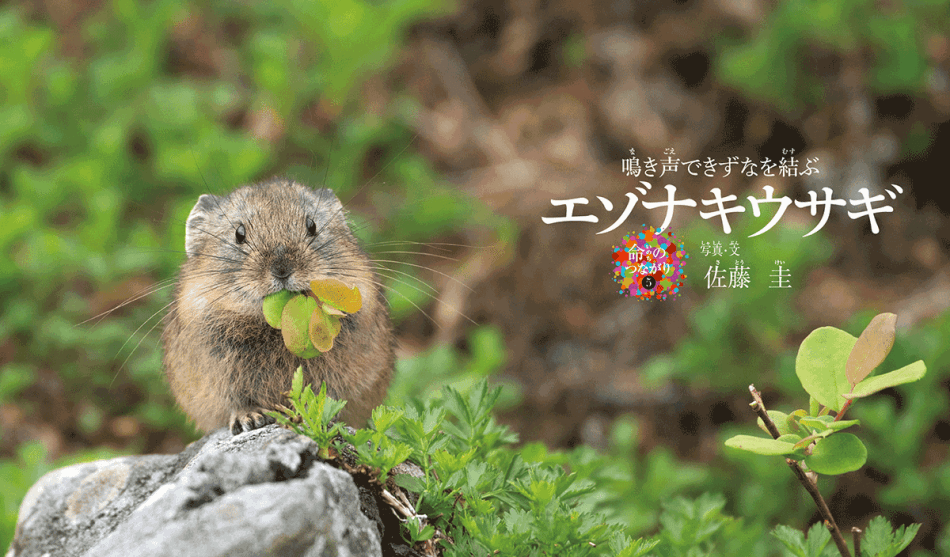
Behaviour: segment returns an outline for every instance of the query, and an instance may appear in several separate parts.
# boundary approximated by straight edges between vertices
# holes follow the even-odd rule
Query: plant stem
[[[861,557],[861,539],[863,534],[862,530],[854,526],[851,531],[852,531],[854,544],[854,549],[856,557]]]
[[[846,411],[852,403],[854,399],[848,399],[842,407],[840,411],[836,415],[834,421],[840,421],[843,417]]]
[[[823,518],[842,557],[851,557],[851,553],[825,501],[819,491],[816,482],[809,477],[795,460],[786,457],[786,462],[799,481],[814,500]],[[749,389],[754,401],[750,406],[763,421],[770,435],[776,439],[780,436],[778,429],[767,413],[760,393],[750,384]]]

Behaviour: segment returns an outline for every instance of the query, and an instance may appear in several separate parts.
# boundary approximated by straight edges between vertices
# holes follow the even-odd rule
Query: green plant
[[[291,419],[279,412],[268,413],[280,423],[292,429],[298,433],[311,437],[318,445],[319,453],[322,458],[329,458],[331,443],[341,431],[342,423],[332,421],[345,405],[345,401],[337,401],[326,396],[326,383],[322,383],[319,392],[319,396],[315,394],[309,384],[304,387],[302,367],[298,367],[293,377],[291,390],[287,394],[291,407],[287,413],[296,419]]]
[[[911,543],[920,525],[903,526],[896,529],[883,517],[875,517],[870,520],[865,531],[857,538],[855,553],[859,557],[894,557]],[[809,530],[806,537],[801,531],[785,526],[780,525],[772,532],[773,536],[781,541],[788,553],[796,557],[834,557],[836,552],[834,547],[828,544],[831,539],[831,533],[820,523],[815,523]]]
[[[361,463],[378,470],[377,480],[383,485],[387,481],[390,470],[407,459],[412,453],[412,447],[395,441],[388,435],[389,430],[403,418],[403,412],[389,407],[381,406],[373,410],[372,417],[372,428],[357,430],[354,435],[344,430],[342,434],[343,439],[354,447]],[[337,451],[343,450],[342,444],[337,444]]]
[[[505,344],[501,331],[497,326],[484,325],[473,329],[467,337],[467,355],[454,347],[445,345],[435,345],[423,352],[413,356],[399,359],[396,363],[396,372],[388,392],[387,404],[395,405],[412,404],[439,396],[443,385],[448,385],[463,391],[479,381],[493,376],[503,367],[507,360]],[[503,389],[498,404],[502,409],[515,406],[522,397],[517,384],[498,379]]]
[[[516,532],[528,532],[527,536],[549,536],[537,531],[538,508],[529,503],[541,493],[531,490],[546,485],[556,494],[546,504],[570,501],[575,513],[601,517],[605,524],[623,525],[608,543],[597,546],[617,552],[635,546],[629,537],[659,526],[658,536],[649,543],[655,555],[690,555],[697,550],[710,555],[773,555],[783,543],[798,544],[783,526],[769,540],[760,515],[749,523],[724,515],[725,498],[708,496],[693,500],[677,498],[678,492],[711,484],[711,475],[700,467],[683,466],[662,450],[654,450],[640,462],[632,453],[636,422],[620,421],[614,429],[611,455],[601,455],[584,446],[566,453],[549,451],[537,442],[513,451],[509,444],[515,439],[494,423],[490,409],[498,400],[498,389],[490,393],[484,384],[478,382],[467,391],[449,388],[428,396],[424,402],[408,398],[401,415],[390,411],[380,423],[389,430],[391,456],[398,447],[423,469],[423,477],[395,476],[397,484],[420,495],[416,504],[404,508],[404,535],[412,543],[437,543],[445,533],[462,542],[451,551],[482,551],[489,547],[513,549]],[[893,319],[886,315],[877,319],[860,342],[851,336],[845,348],[834,351],[834,370],[843,371],[844,383],[838,375],[830,379],[847,394],[859,397],[880,386],[911,377],[907,373],[868,375],[885,353]],[[819,408],[788,415],[785,423],[793,422],[814,445],[851,434],[840,430],[849,425],[828,415],[836,407]],[[880,545],[866,541],[862,556],[886,555],[909,544],[918,526],[895,530],[878,518],[865,530],[871,537],[892,540]],[[387,441],[377,432],[362,431],[349,438],[365,446],[359,456],[360,463],[374,462],[383,480],[397,459],[381,452]],[[801,372],[811,378],[808,361],[821,356],[829,338],[833,344],[848,339],[837,333],[821,330],[805,344]],[[820,544],[825,552],[835,550],[812,533],[800,541],[809,552]],[[579,528],[585,535],[598,533],[587,524],[569,521],[557,522],[560,528]],[[836,448],[833,443],[824,447],[831,450],[833,466],[842,454],[861,450]],[[743,483],[762,481],[765,471],[759,471]],[[853,385],[848,381],[848,358],[855,353],[850,377]],[[453,366],[459,366],[459,357],[448,353]],[[805,457],[821,470],[822,460]],[[522,530],[505,530],[509,521]],[[836,406],[841,416],[847,398]],[[341,448],[325,438],[325,447]],[[535,488],[525,488],[525,475]],[[874,348],[874,340],[883,341],[883,347]],[[876,359],[859,358],[877,352]],[[557,480],[568,472],[572,480]],[[793,556],[799,550],[786,548]],[[918,370],[919,362],[908,368]],[[855,455],[846,454],[845,463]],[[766,416],[782,416],[770,411]],[[905,350],[898,342],[896,351]]]
[[[950,395],[946,388],[950,371],[950,311],[933,318],[898,330],[893,349],[878,369],[893,370],[919,359],[927,363],[927,372],[919,381],[887,389],[882,395],[863,398],[850,406],[844,419],[860,419],[860,430],[854,427],[842,433],[856,433],[867,448],[867,465],[848,476],[822,476],[821,491],[827,499],[831,493],[834,499],[869,498],[890,520],[898,520],[910,513],[917,517],[933,517],[922,529],[936,528],[938,540],[950,516],[950,463],[938,455],[947,442],[946,417],[950,411]],[[770,459],[748,452],[725,448],[718,463],[704,468],[707,477],[698,485],[699,489],[727,494],[729,512],[762,528],[770,529],[777,523],[805,525],[815,511],[814,503],[793,475]],[[772,374],[749,370],[744,376],[747,385],[752,379],[769,384],[768,397],[776,400],[770,406],[788,412],[801,396],[801,385],[795,372],[796,352],[778,356],[779,373]],[[865,311],[857,314],[843,326],[843,330],[859,332],[869,323],[876,313]],[[717,434],[720,443],[735,435],[756,433],[751,427],[726,423]],[[930,538],[921,536],[914,545],[927,547]]]
[[[821,53],[829,52],[846,59],[858,60],[870,89],[877,93],[916,92],[923,88],[928,67],[924,46],[925,29],[946,29],[948,3],[944,0],[915,3],[901,10],[880,9],[878,5],[860,0],[792,0],[778,5],[762,24],[746,37],[721,40],[716,63],[717,72],[724,83],[744,92],[752,98],[768,102],[786,112],[823,102],[825,82],[812,70],[816,65],[807,63],[809,51]],[[865,63],[863,50],[871,55]]]
[[[628,475],[627,456],[599,455],[584,446],[568,453],[550,452],[538,442],[514,450],[515,435],[495,421],[491,412],[501,393],[481,380],[464,391],[445,386],[439,398],[410,402],[403,411],[376,409],[372,427],[333,438],[334,427],[327,422],[312,427],[313,419],[330,419],[324,395],[295,385],[290,414],[309,413],[280,420],[315,439],[324,454],[339,466],[348,467],[339,454],[355,454],[357,464],[373,468],[383,500],[389,503],[403,519],[403,535],[408,542],[423,548],[441,547],[444,555],[501,554],[536,555],[602,555],[684,557],[696,555],[725,556],[740,554],[761,557],[775,553],[779,543],[767,540],[761,527],[726,515],[724,497],[707,493],[694,500],[672,496],[686,485],[694,485],[704,477],[698,469],[683,468],[659,451],[650,454],[646,478]],[[393,464],[403,456],[420,466],[422,475],[390,475]],[[645,528],[660,527],[654,539],[631,538]],[[416,494],[414,502],[398,492],[400,488]],[[618,439],[629,439],[629,429],[617,432]],[[645,514],[647,522],[629,515]],[[344,438],[356,447],[342,445]],[[642,500],[644,491],[653,493]]]
[[[0,546],[7,547],[13,538],[20,503],[29,488],[44,474],[53,468],[46,460],[46,453],[39,441],[18,446],[17,459],[6,459],[0,460],[0,502],[2,502],[2,521],[0,521]]]
[[[720,495],[705,494],[692,501],[682,498],[676,498],[663,502],[663,512],[660,517],[661,528],[657,550],[657,554],[664,557],[675,557],[697,555],[733,555],[746,554],[753,548],[749,538],[743,534],[741,521],[726,515],[722,512],[726,500]]]
[[[658,542],[630,541],[619,525],[606,523],[601,516],[578,508],[584,496],[594,489],[593,483],[568,473],[558,465],[526,461],[509,447],[518,438],[491,415],[502,389],[490,389],[483,380],[464,393],[446,386],[441,403],[430,399],[418,411],[413,404],[401,411],[378,407],[373,414],[373,427],[333,437],[342,430],[329,422],[343,406],[326,398],[324,387],[316,395],[309,386],[302,388],[302,373],[298,370],[290,396],[289,417],[275,414],[279,421],[315,439],[323,458],[353,450],[359,464],[372,467],[386,497],[404,516],[404,535],[411,544],[440,543],[445,555],[464,555],[494,553],[581,555],[620,554],[632,556],[643,555]],[[396,475],[393,484],[388,483],[390,470],[408,457],[422,468],[422,477]],[[418,495],[412,508],[389,492],[396,485]],[[339,443],[344,439],[352,444],[352,448]]]
[[[800,409],[788,414],[776,411],[766,411],[759,392],[749,386],[754,400],[752,407],[759,416],[760,426],[773,438],[767,439],[740,434],[726,441],[727,446],[763,455],[781,455],[816,503],[842,556],[850,556],[846,543],[817,487],[817,474],[835,475],[853,471],[862,467],[867,459],[867,449],[857,436],[840,431],[861,423],[857,420],[843,420],[844,414],[854,401],[893,386],[919,380],[927,371],[921,360],[891,372],[870,377],[871,372],[883,361],[893,346],[896,332],[896,314],[881,314],[873,319],[858,339],[834,327],[818,328],[802,342],[796,361],[796,373],[810,398],[809,410]]]
[[[711,487],[712,474],[707,467],[678,460],[668,448],[660,446],[641,456],[637,454],[636,443],[638,435],[636,422],[631,418],[622,418],[613,426],[610,436],[611,442],[607,453],[601,454],[587,446],[579,446],[569,452],[551,452],[541,443],[528,444],[520,450],[525,461],[562,465],[577,475],[579,479],[590,480],[598,489],[585,498],[584,507],[603,514],[610,520],[624,524],[628,535],[639,536],[655,530],[658,526],[663,504],[688,493],[699,494]]]

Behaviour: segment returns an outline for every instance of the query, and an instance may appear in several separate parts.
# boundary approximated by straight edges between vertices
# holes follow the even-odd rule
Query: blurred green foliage
[[[17,5],[0,5],[0,259],[0,338],[15,354],[0,370],[0,404],[16,402],[32,415],[44,410],[18,398],[53,370],[63,383],[67,406],[82,406],[76,432],[92,437],[116,415],[132,415],[152,429],[195,435],[173,403],[162,375],[156,330],[183,252],[184,221],[198,194],[218,192],[280,172],[310,184],[333,187],[345,201],[366,184],[365,163],[378,152],[380,174],[366,186],[377,216],[353,215],[359,237],[372,247],[392,240],[421,241],[475,222],[486,223],[503,242],[513,243],[515,227],[443,185],[423,158],[406,149],[413,135],[401,122],[413,114],[416,102],[404,95],[388,100],[386,114],[363,109],[360,88],[365,77],[392,64],[401,38],[413,20],[449,9],[438,0],[395,0],[385,3],[286,0],[272,3],[209,3],[173,0],[114,0],[85,20],[78,32],[84,53],[72,53],[52,25],[28,19]],[[727,451],[711,466],[682,463],[666,448],[638,455],[636,422],[624,419],[615,424],[607,456],[586,448],[556,454],[537,444],[523,447],[524,460],[563,464],[601,487],[584,503],[624,524],[633,537],[664,523],[685,525],[663,541],[662,554],[676,555],[691,543],[713,545],[710,554],[768,555],[765,531],[778,521],[803,527],[813,508],[788,471],[759,459]],[[920,29],[946,29],[948,0],[916,2],[887,14],[866,0],[796,0],[780,3],[755,35],[722,40],[716,67],[720,79],[746,96],[787,110],[819,103],[824,87],[804,57],[810,47],[844,55],[866,48],[874,54],[867,74],[874,93],[920,92],[927,74]],[[869,465],[886,479],[879,501],[886,511],[938,516],[944,525],[950,518],[950,465],[925,445],[939,422],[947,423],[950,370],[950,313],[901,334],[883,367],[922,358],[928,365],[924,385],[908,385],[854,407],[869,447]],[[750,382],[777,386],[780,395],[799,396],[792,352],[783,343],[805,327],[789,292],[754,288],[713,293],[691,317],[691,332],[672,353],[647,364],[645,375],[658,382],[673,379],[730,396]],[[504,365],[503,339],[495,328],[472,331],[465,351],[439,346],[401,362],[390,400],[429,396],[435,383],[474,382]],[[767,232],[770,241],[741,241],[741,258],[762,278],[779,258],[799,279],[829,256],[832,245],[820,235],[802,239],[804,231],[782,226]],[[37,443],[22,445],[14,458],[0,459],[0,492],[4,511],[0,547],[9,542],[21,496],[42,473],[67,461],[49,462]],[[226,59],[220,76],[194,76],[177,68],[169,49],[176,26],[186,21],[209,27]],[[411,265],[397,266],[398,253],[379,256],[392,269],[388,294],[396,319],[407,315],[431,296]],[[699,242],[745,238],[762,223],[742,218],[729,237],[698,220],[682,233],[690,242],[693,281],[711,260],[700,256]],[[275,143],[254,139],[235,119],[272,109],[284,132]],[[145,295],[102,319],[76,326],[110,306],[94,306],[89,300],[103,293],[122,300]],[[575,35],[563,46],[570,66],[584,64],[584,42]],[[323,134],[303,116],[319,109],[330,113],[334,131]],[[697,497],[702,491],[724,492],[727,497],[661,504],[681,494]],[[747,425],[718,432],[718,444],[731,435],[755,431],[751,415]],[[859,314],[845,329],[857,335],[870,317]],[[928,130],[915,129],[907,141],[926,146]],[[156,285],[140,293],[132,278]],[[518,391],[509,388],[501,401],[517,401]],[[462,370],[458,378],[445,378],[447,369]],[[950,549],[947,529],[937,541]]]
[[[820,232],[803,239],[811,228],[788,223],[775,227],[753,240],[748,237],[757,232],[772,218],[774,211],[763,210],[761,217],[743,216],[733,221],[731,234],[726,234],[707,220],[694,220],[679,233],[690,255],[687,265],[688,283],[697,292],[707,291],[708,295],[689,315],[691,334],[679,342],[670,354],[652,359],[643,372],[646,379],[660,383],[672,378],[684,380],[698,386],[707,386],[718,392],[734,391],[748,385],[750,376],[763,385],[779,382],[787,389],[801,388],[794,372],[794,353],[785,346],[790,332],[802,333],[806,323],[794,306],[794,296],[800,291],[808,272],[830,257],[833,249],[831,244]],[[771,288],[771,275],[778,266],[777,260],[791,272],[791,288]],[[751,278],[748,288],[730,288],[730,273],[740,262]],[[718,266],[724,287],[707,288],[707,273]],[[717,242],[721,248],[721,256],[710,250]],[[731,255],[733,242],[739,255]]]
[[[0,372],[0,399],[10,401],[37,379],[39,369],[56,369],[72,398],[111,412],[115,401],[108,388],[131,380],[145,395],[132,413],[158,428],[185,428],[162,383],[155,328],[170,297],[170,282],[160,282],[150,294],[101,320],[75,326],[91,317],[88,296],[118,290],[119,300],[141,294],[122,290],[122,281],[136,275],[162,281],[174,276],[182,255],[183,221],[198,195],[209,189],[220,192],[284,169],[312,184],[320,184],[329,165],[328,183],[345,199],[366,182],[360,164],[373,149],[384,153],[382,178],[394,185],[385,193],[372,183],[371,194],[409,200],[381,217],[379,226],[363,219],[359,235],[368,241],[420,239],[462,226],[470,215],[486,209],[444,187],[420,157],[404,150],[412,138],[394,113],[375,118],[360,111],[357,90],[365,75],[390,63],[400,35],[412,20],[442,7],[429,0],[404,0],[379,6],[350,2],[205,5],[167,0],[148,2],[117,0],[84,22],[81,33],[88,46],[89,58],[72,59],[49,26],[26,21],[15,6],[0,7],[0,64],[5,86],[0,93],[0,207],[5,225],[0,233],[0,338],[13,339],[17,356]],[[233,75],[211,81],[171,72],[168,43],[176,25],[190,17],[221,28],[225,24],[242,27],[248,36],[233,47],[239,60]],[[230,115],[266,106],[277,110],[287,131],[277,145],[256,139],[227,123]],[[320,100],[340,103],[339,129],[332,139],[301,123],[301,111]],[[414,299],[397,290],[390,294],[398,307],[405,296]],[[426,207],[412,210],[425,197]]]
[[[46,460],[46,452],[42,444],[38,442],[30,442],[18,447],[16,459],[0,459],[0,502],[3,514],[0,520],[0,545],[8,547],[13,537],[20,504],[28,489],[44,474],[56,467]]]
[[[950,411],[950,398],[945,387],[950,379],[950,346],[946,341],[950,334],[950,312],[946,312],[931,322],[923,323],[911,330],[899,330],[893,349],[878,369],[887,370],[898,368],[910,361],[923,360],[929,372],[919,381],[887,390],[876,396],[860,400],[849,413],[849,418],[859,419],[862,425],[854,430],[867,445],[868,461],[862,475],[881,487],[874,500],[886,513],[907,513],[919,522],[935,516],[937,524],[946,524],[950,516],[950,465],[945,458],[935,457],[933,450],[941,451],[933,436]],[[718,490],[735,492],[736,513],[769,523],[804,520],[814,512],[812,503],[784,467],[759,462],[740,451],[726,449],[723,455],[731,464],[717,471],[723,474]],[[857,314],[843,329],[857,337],[877,312],[870,311]],[[736,433],[756,434],[757,430],[750,412],[747,426],[722,430],[718,433],[722,441]],[[820,486],[826,497],[834,491],[839,482],[823,476]],[[782,398],[791,401],[802,396],[801,385],[792,391],[782,384]],[[750,375],[746,378],[761,387],[767,384]],[[740,485],[736,485],[734,477],[746,478]],[[794,378],[794,354],[791,372]]]
[[[439,393],[444,385],[461,390],[501,371],[507,359],[503,336],[496,326],[481,326],[473,329],[468,336],[467,355],[452,346],[435,345],[422,353],[397,361],[396,372],[388,392],[386,403],[392,406],[398,406],[412,399],[425,400]],[[514,383],[495,381],[503,387],[497,406],[499,410],[509,409],[519,404],[522,396],[519,387]]]
[[[950,414],[950,399],[946,387],[950,380],[950,311],[933,320],[910,329],[899,330],[892,351],[877,369],[890,370],[920,359],[927,364],[928,373],[920,381],[890,389],[854,405],[848,416],[861,420],[861,426],[853,429],[867,445],[868,463],[857,479],[880,487],[880,492],[870,494],[882,513],[906,515],[919,522],[930,520],[941,526],[950,522],[950,464],[945,457],[946,445],[935,438]],[[583,476],[587,472],[604,490],[591,496],[591,502],[628,525],[632,536],[649,530],[659,511],[659,503],[674,495],[705,491],[727,493],[727,511],[746,520],[745,533],[755,539],[776,523],[791,524],[800,529],[815,512],[814,504],[786,467],[743,451],[724,449],[713,466],[705,467],[686,464],[668,456],[656,469],[649,462],[662,457],[665,451],[655,449],[643,457],[637,456],[632,443],[637,437],[635,423],[623,419],[614,424],[610,456],[607,460],[587,448],[575,449],[571,459],[562,460]],[[735,362],[736,374],[673,375],[693,385],[712,388],[719,392],[747,392],[741,382],[777,388],[780,399],[794,401],[804,394],[794,372],[795,353],[779,351],[775,361],[788,363],[790,369],[776,373],[774,366],[749,369]],[[717,362],[721,352],[742,348],[725,337],[718,346],[694,330],[684,344],[709,342],[704,353],[708,361]],[[737,416],[741,426],[726,426],[717,432],[719,443],[736,434],[760,434],[751,409],[747,416]],[[857,314],[843,329],[857,337],[877,312],[869,311]],[[822,477],[819,487],[827,499],[835,492],[842,479]],[[688,366],[689,362],[677,349],[659,365]],[[726,305],[726,317],[741,311],[751,311],[736,298]],[[946,545],[950,537],[945,528],[937,541]],[[752,555],[766,554],[760,544],[749,550]],[[783,310],[795,315],[789,299]],[[845,483],[853,490],[857,482]],[[785,329],[786,335],[796,329]]]
[[[447,187],[410,146],[413,138],[403,121],[413,115],[414,103],[397,90],[388,112],[378,114],[364,108],[360,89],[366,77],[391,65],[408,26],[423,15],[437,14],[449,7],[440,0],[398,0],[382,4],[348,1],[249,3],[113,0],[63,32],[27,16],[23,5],[0,5],[0,216],[0,338],[14,356],[0,368],[0,403],[18,403],[27,416],[44,412],[31,398],[43,392],[43,375],[54,373],[69,413],[79,416],[75,431],[94,440],[115,416],[133,416],[147,429],[196,436],[171,399],[161,368],[158,330],[183,253],[184,220],[200,193],[229,191],[238,185],[282,173],[315,186],[331,186],[345,202],[364,187],[376,206],[388,208],[372,218],[353,214],[358,236],[371,246],[391,240],[418,241],[472,224],[471,215],[487,215],[488,209]],[[175,34],[187,25],[203,26],[224,58],[220,75],[190,75],[174,52]],[[28,486],[45,468],[22,459],[3,461],[3,466],[23,466],[29,477],[4,476],[4,504],[8,506],[0,546],[8,542],[16,506]],[[237,121],[262,111],[275,117],[283,133],[276,141],[257,140]],[[402,287],[389,290],[397,318],[408,314],[400,308],[426,301],[417,291]],[[417,285],[417,267],[397,265],[405,256],[385,256],[390,278]],[[306,113],[327,109],[335,127],[329,134],[306,122]],[[503,240],[513,238],[511,225],[494,215],[481,220]],[[372,181],[364,173],[378,155],[378,173]],[[104,316],[95,316],[125,299],[130,303]],[[84,46],[80,51],[66,45],[69,33]]]
[[[32,441],[18,447],[16,457],[9,459],[0,459],[0,512],[0,545],[8,547],[13,537],[20,504],[28,489],[45,474],[55,469],[75,464],[121,456],[117,452],[107,449],[96,449],[81,451],[56,460],[52,462],[48,459],[46,451],[41,442]]]
[[[945,428],[950,410],[950,400],[946,387],[950,378],[950,347],[946,341],[950,336],[950,313],[944,313],[940,318],[913,331],[899,331],[893,350],[881,365],[880,369],[888,369],[906,358],[924,359],[931,371],[915,385],[902,385],[890,391],[891,397],[878,396],[855,405],[852,417],[860,419],[867,433],[862,436],[868,446],[869,465],[889,480],[879,495],[879,503],[889,511],[910,513],[916,516],[937,513],[944,525],[950,521],[950,462],[944,457],[935,457],[933,451],[941,448],[927,443],[942,422]],[[854,321],[865,324],[869,318],[866,313],[855,317]]]
[[[814,62],[824,53],[831,53],[854,64],[866,75],[868,87],[876,94],[921,92],[925,84],[928,70],[924,41],[927,31],[944,30],[950,25],[950,2],[943,0],[901,3],[888,6],[869,0],[792,0],[778,3],[762,25],[757,25],[747,37],[723,37],[720,42],[716,69],[721,81],[754,99],[765,102],[785,111],[824,104],[827,78],[818,74],[829,66]],[[865,60],[865,52],[870,53],[870,60]]]
[[[749,382],[775,391],[784,401],[797,401],[804,393],[795,372],[796,347],[787,347],[787,338],[804,338],[806,322],[796,307],[793,299],[810,272],[833,255],[833,245],[821,232],[803,239],[813,226],[810,222],[802,226],[790,222],[765,233],[760,241],[746,239],[771,218],[771,213],[755,219],[746,215],[733,221],[729,236],[706,221],[693,221],[679,233],[689,252],[690,283],[698,290],[705,289],[705,272],[717,262],[727,273],[739,261],[750,269],[751,283],[749,289],[713,288],[689,315],[691,330],[668,354],[655,357],[644,366],[643,378],[661,384],[673,378],[694,388],[709,389],[724,397],[745,392]],[[868,447],[868,473],[878,482],[885,482],[876,501],[888,513],[910,513],[919,522],[927,516],[939,516],[941,524],[950,519],[950,464],[933,458],[933,432],[950,412],[946,385],[950,378],[950,311],[931,322],[920,324],[912,330],[899,330],[894,348],[878,369],[894,370],[910,362],[923,359],[929,372],[920,382],[884,391],[891,395],[872,397],[857,403],[849,417],[862,420],[857,432]],[[727,493],[731,511],[762,527],[779,522],[802,523],[815,511],[812,502],[783,466],[778,466],[726,449],[718,466],[710,469],[705,480],[694,485],[697,489]],[[778,259],[791,271],[792,289],[770,289],[770,276]],[[743,427],[726,426],[717,433],[721,442],[736,434],[758,434],[750,411]],[[877,312],[869,311],[857,314],[842,328],[857,337]],[[702,245],[721,244],[722,256],[704,255]],[[833,493],[839,481],[822,479],[821,488],[827,494]],[[737,242],[739,256],[731,256],[730,242]]]
[[[568,453],[548,453],[542,444],[527,445],[523,452],[525,460],[542,459],[567,465],[579,478],[591,480],[600,488],[588,497],[587,504],[594,510],[605,513],[608,519],[625,524],[631,536],[649,533],[659,525],[661,503],[684,493],[699,494],[710,482],[712,475],[710,469],[698,465],[678,462],[669,449],[659,447],[644,455],[638,456],[636,446],[639,437],[636,421],[630,416],[616,421],[611,430],[609,451],[604,456],[583,445]]]

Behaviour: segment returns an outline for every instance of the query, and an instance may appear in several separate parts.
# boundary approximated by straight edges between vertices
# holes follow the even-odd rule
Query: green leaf
[[[897,370],[881,375],[871,377],[862,381],[855,386],[852,392],[844,395],[844,397],[849,399],[860,398],[870,395],[890,387],[919,380],[926,374],[926,366],[922,360],[917,361]]]
[[[423,479],[408,475],[409,474],[398,474],[393,476],[394,482],[399,486],[414,493],[421,493],[424,491],[425,487]]]
[[[634,541],[622,532],[619,532],[610,539],[609,546],[612,554],[618,557],[644,557],[656,546],[660,543],[660,539],[647,539],[639,538]]]
[[[792,430],[789,423],[789,415],[780,411],[768,410],[767,413],[772,420],[778,430],[780,435],[784,435],[797,432]],[[762,419],[758,417],[757,422],[758,427],[767,433],[771,433],[767,429]]]
[[[829,415],[821,415],[816,417],[808,416],[801,417],[800,424],[807,427],[817,428],[822,429],[829,424],[834,421],[834,417]]]
[[[813,434],[803,438],[799,441],[795,443],[795,449],[798,450],[804,449],[814,442],[819,438],[819,434]]]
[[[304,295],[297,295],[288,301],[282,313],[281,328],[282,337],[287,348],[294,354],[302,358],[311,358],[321,353],[314,347],[309,337],[309,323],[311,315],[317,307],[317,301]]]
[[[431,525],[426,525],[421,531],[413,535],[413,541],[418,542],[425,541],[431,539],[435,533],[435,528]]]
[[[331,431],[328,427],[332,421],[342,410],[346,404],[346,400],[338,400],[327,396],[327,382],[323,381],[319,390],[319,394],[321,417],[321,421],[324,431]],[[333,424],[333,428],[339,428],[340,424]],[[302,372],[302,365],[298,367]]]
[[[843,430],[855,425],[860,425],[860,420],[844,420],[840,421],[834,421],[828,425],[829,429],[830,429],[836,432]]]
[[[794,453],[794,443],[745,435],[738,435],[726,440],[725,445],[731,447],[763,455],[784,455]]]
[[[831,540],[831,535],[829,531],[822,522],[816,522],[807,532],[806,556],[811,557],[820,557],[825,548]]]
[[[839,433],[829,437],[818,440],[810,456],[805,458],[805,462],[810,469],[821,474],[836,475],[858,470],[863,466],[867,459],[867,450],[863,443],[855,435],[848,433]]]
[[[848,359],[846,367],[846,373],[849,383],[853,387],[859,383],[871,373],[885,358],[893,347],[896,331],[897,316],[892,313],[883,313],[874,317],[862,333],[853,347]]]
[[[801,460],[805,455],[804,449],[811,441],[808,440],[799,435],[793,434],[787,434],[779,437],[777,441],[793,444],[793,453],[789,454],[788,456],[797,460]]]
[[[820,432],[828,430],[833,431],[839,431],[860,423],[860,420],[850,420],[836,421],[830,416],[823,416],[819,418],[802,418],[800,422],[803,426],[811,428]]]
[[[395,408],[383,406],[379,406],[372,411],[372,423],[375,429],[380,432],[384,432],[388,430],[401,419],[404,413],[403,411]]]
[[[831,431],[839,431],[860,423],[860,420],[855,420],[835,421],[834,417],[827,415],[816,417],[804,417],[800,420],[800,424],[818,432]]]
[[[303,375],[302,366],[298,366],[294,374],[292,381],[291,391],[290,398],[295,400],[299,400],[302,394],[303,390]]]
[[[805,544],[804,534],[796,529],[783,525],[778,525],[771,533],[773,537],[777,538],[791,553],[797,557],[809,557],[807,551]]]
[[[820,327],[807,336],[800,346],[796,360],[796,374],[807,392],[824,406],[839,412],[844,402],[842,395],[850,391],[846,370],[847,361],[857,339],[846,332],[833,327]]]
[[[720,495],[716,495],[705,493],[693,502],[680,497],[662,503],[663,511],[659,520],[663,527],[659,533],[665,540],[680,549],[676,554],[681,555],[687,555],[686,548],[691,548],[699,545],[708,540],[727,525],[729,519],[720,513],[725,505],[725,498]]]
[[[921,525],[917,524],[912,524],[906,527],[902,526],[894,530],[888,520],[880,515],[871,519],[865,531],[863,540],[862,553],[874,557],[894,557],[912,542]]]
[[[281,327],[281,319],[284,308],[289,300],[294,297],[295,293],[287,290],[281,290],[281,291],[265,296],[262,303],[265,319],[270,326],[280,330]]]

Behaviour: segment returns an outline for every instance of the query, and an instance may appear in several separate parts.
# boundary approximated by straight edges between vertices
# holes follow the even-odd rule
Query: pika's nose
[[[286,249],[282,246],[275,251],[276,256],[270,267],[270,272],[275,279],[282,281],[290,277],[293,271],[290,259],[286,253]]]
[[[286,261],[282,260],[283,261],[275,262],[271,267],[271,272],[274,278],[281,280],[285,280],[291,276],[292,271],[289,265]]]

